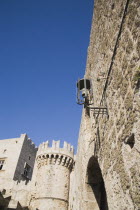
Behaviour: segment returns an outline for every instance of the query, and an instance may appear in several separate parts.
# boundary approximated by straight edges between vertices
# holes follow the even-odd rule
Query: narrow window
[[[24,173],[23,174],[26,178],[31,179],[32,172],[32,168],[26,163],[24,170]]]
[[[3,168],[3,167],[5,160],[0,160],[0,170],[4,169]]]

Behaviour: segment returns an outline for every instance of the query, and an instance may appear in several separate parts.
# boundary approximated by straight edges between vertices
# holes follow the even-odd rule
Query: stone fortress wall
[[[70,210],[110,209],[121,210],[136,210],[140,209],[140,192],[139,188],[140,180],[140,96],[140,64],[139,59],[140,51],[138,28],[140,17],[140,10],[138,0],[120,0],[116,1],[112,0],[95,0],[94,5],[94,13],[89,45],[85,78],[90,79],[92,86],[91,101],[93,104],[89,107],[106,107],[109,114],[101,114],[96,110],[88,108],[84,108],[82,116],[78,144],[78,148],[74,173],[73,180],[72,188],[70,192]]]

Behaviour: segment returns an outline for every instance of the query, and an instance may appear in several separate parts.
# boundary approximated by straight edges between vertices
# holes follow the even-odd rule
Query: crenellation
[[[70,144],[65,141],[64,140],[63,149],[68,151],[69,152],[73,153],[74,151],[73,145],[72,147],[71,144]]]
[[[45,148],[46,150],[49,146],[49,141],[46,141],[45,144]]]
[[[52,148],[57,149],[61,148],[60,147],[60,140],[57,141],[53,140],[52,143]]]
[[[64,141],[63,148],[67,150],[68,144],[66,141]]]
[[[40,144],[38,148],[38,152],[41,152],[44,148],[44,142]]]
[[[72,146],[66,142],[64,142],[63,148],[60,148],[60,140],[56,141],[53,140],[52,143],[52,147],[49,147],[49,141],[45,142],[43,142],[43,143],[39,145],[37,156],[39,156],[41,154],[58,154],[60,153],[68,156],[73,157],[74,153],[74,151],[73,146]]]
[[[45,142],[43,142],[42,145],[42,150],[46,149],[45,148]]]
[[[36,151],[38,150],[38,146],[37,148],[36,146],[32,140],[30,139],[32,138],[28,138],[27,134],[22,134],[24,135],[21,135],[25,140],[28,146],[29,147],[33,150],[37,150]]]
[[[70,152],[74,153],[74,147],[72,145],[70,148]]]

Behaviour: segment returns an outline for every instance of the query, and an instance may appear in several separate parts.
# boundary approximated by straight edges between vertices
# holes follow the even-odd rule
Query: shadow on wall
[[[96,158],[92,156],[89,161],[88,163],[87,170],[87,199],[91,201],[93,209],[108,210],[107,196],[106,193],[104,182],[101,171],[97,158]],[[93,201],[94,200],[96,201]]]
[[[18,182],[17,183],[17,184],[21,182],[22,181],[26,182],[25,183],[26,186],[31,179],[32,177],[33,168],[34,168],[36,154],[37,150],[32,145],[30,141],[28,141],[28,137],[26,136],[24,140],[20,154],[18,160],[14,175],[13,180]]]

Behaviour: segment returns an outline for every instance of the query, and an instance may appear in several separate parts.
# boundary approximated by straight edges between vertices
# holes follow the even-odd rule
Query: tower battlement
[[[49,141],[44,142],[41,144],[40,145],[38,150],[37,155],[38,168],[45,164],[60,165],[67,167],[70,169],[72,169],[74,162],[74,151],[73,146],[72,146],[68,143],[64,141],[63,148],[60,147],[60,140],[56,141],[53,140],[52,143],[52,147],[49,147]]]
[[[43,143],[39,145],[37,156],[45,153],[62,153],[69,156],[73,158],[74,153],[74,149],[73,146],[65,141],[64,141],[62,149],[60,146],[60,140],[56,141],[54,140],[52,141],[52,145],[53,146],[49,147],[49,141],[43,142]]]

